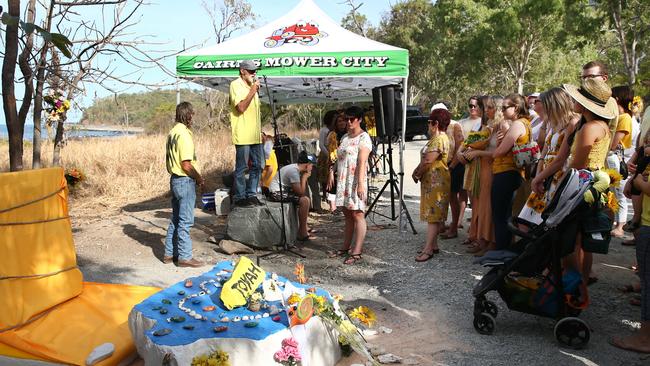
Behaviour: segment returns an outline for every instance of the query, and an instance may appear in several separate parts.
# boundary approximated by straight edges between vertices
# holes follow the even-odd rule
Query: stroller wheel
[[[486,299],[483,303],[483,308],[485,312],[486,312],[494,318],[496,318],[498,314],[498,308],[494,302],[487,300]]]
[[[558,321],[555,326],[554,331],[555,336],[559,343],[567,347],[575,349],[582,349],[588,344],[590,337],[590,330],[587,324],[581,319],[573,317],[567,317]]]
[[[489,314],[484,312],[477,315],[474,318],[473,324],[478,333],[486,335],[490,335],[494,333],[496,322],[494,318]]]

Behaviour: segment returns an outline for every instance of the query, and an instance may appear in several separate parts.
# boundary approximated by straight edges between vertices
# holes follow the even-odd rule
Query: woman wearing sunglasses
[[[445,109],[434,109],[430,115],[428,124],[430,140],[422,150],[420,163],[413,172],[412,177],[416,183],[421,180],[420,220],[428,223],[425,247],[419,253],[414,261],[421,262],[427,261],[439,252],[437,237],[447,217],[451,185],[450,173],[447,164],[450,147],[449,140],[445,132],[450,122],[450,113]]]

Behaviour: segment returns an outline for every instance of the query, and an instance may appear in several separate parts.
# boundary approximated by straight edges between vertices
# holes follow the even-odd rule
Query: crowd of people
[[[445,102],[436,103],[431,109],[428,121],[428,141],[421,151],[420,161],[410,177],[421,186],[420,219],[428,224],[425,241],[414,259],[418,262],[430,261],[440,252],[439,240],[456,238],[463,227],[466,207],[471,206],[471,218],[467,229],[467,252],[480,257],[491,251],[508,249],[515,239],[507,226],[513,217],[534,225],[542,222],[541,214],[554,197],[565,174],[571,169],[593,172],[612,170],[621,177],[612,188],[614,198],[600,208],[608,213],[613,222],[610,235],[622,238],[626,231],[634,233],[634,239],[622,243],[636,246],[639,283],[629,286],[629,290],[642,293],[638,303],[642,309],[641,330],[631,337],[613,340],[613,344],[622,348],[650,353],[650,184],[648,180],[650,153],[650,120],[647,111],[641,124],[642,104],[628,85],[609,87],[607,67],[602,63],[595,60],[583,66],[579,85],[567,84],[525,97],[516,93],[505,96],[473,96],[468,99],[466,118],[454,121]],[[236,147],[234,205],[240,207],[260,205],[256,192],[261,178],[264,190],[270,200],[290,199],[299,207],[299,240],[309,240],[311,236],[306,219],[311,203],[306,195],[308,179],[315,164],[323,198],[332,212],[342,212],[345,218],[344,234],[340,249],[330,252],[330,257],[340,257],[350,266],[361,260],[366,231],[367,181],[376,141],[372,119],[358,106],[326,112],[319,135],[320,155],[316,158],[303,153],[296,164],[285,165],[276,175],[277,168],[270,138],[261,132],[258,92],[259,83],[255,78],[256,65],[245,60],[240,67],[240,77],[232,83],[230,96],[233,143]],[[191,121],[191,114],[181,104],[177,110],[177,125],[169,134],[167,163],[171,178],[173,217],[169,227],[164,260],[167,264],[174,259],[172,250],[177,243],[179,265],[193,266],[201,264],[191,258],[191,240],[186,250],[192,218],[186,207],[195,183],[201,185],[203,180],[197,170],[189,129],[177,126]],[[587,285],[599,280],[592,270],[592,249],[583,243],[583,234],[578,227],[570,242],[570,253],[563,258],[563,268],[579,272]],[[177,150],[183,146],[192,148],[191,152]],[[635,214],[628,220],[630,205]]]

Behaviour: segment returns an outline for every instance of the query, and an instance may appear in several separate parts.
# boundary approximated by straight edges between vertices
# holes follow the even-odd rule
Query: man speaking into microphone
[[[239,77],[230,84],[229,95],[232,141],[236,149],[236,161],[234,181],[234,205],[240,207],[248,207],[258,205],[263,205],[256,196],[257,189],[264,162],[264,153],[261,134],[261,118],[258,92],[260,84],[256,77],[256,71],[259,67],[251,60],[243,60],[239,66]],[[252,164],[249,170],[249,177],[246,181],[245,174],[250,159]]]

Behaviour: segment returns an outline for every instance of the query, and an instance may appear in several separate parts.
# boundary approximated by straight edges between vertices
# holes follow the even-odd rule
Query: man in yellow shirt
[[[245,60],[240,63],[239,77],[230,84],[230,93],[229,93],[232,140],[236,148],[236,162],[234,178],[234,206],[247,207],[257,205],[263,205],[257,198],[256,194],[264,161],[264,154],[261,136],[261,121],[258,91],[261,85],[256,77],[256,71],[258,67],[252,60]],[[252,163],[249,169],[249,177],[246,181],[245,174],[250,159]]]
[[[176,108],[176,122],[168,135],[166,145],[166,169],[171,176],[170,181],[170,187],[172,195],[172,217],[167,231],[163,263],[168,264],[173,262],[176,250],[179,267],[200,267],[205,264],[192,257],[192,241],[190,235],[190,230],[194,222],[194,210],[196,198],[196,185],[203,187],[204,181],[198,169],[198,163],[196,157],[191,129],[192,124],[193,108],[189,102],[182,102]]]

